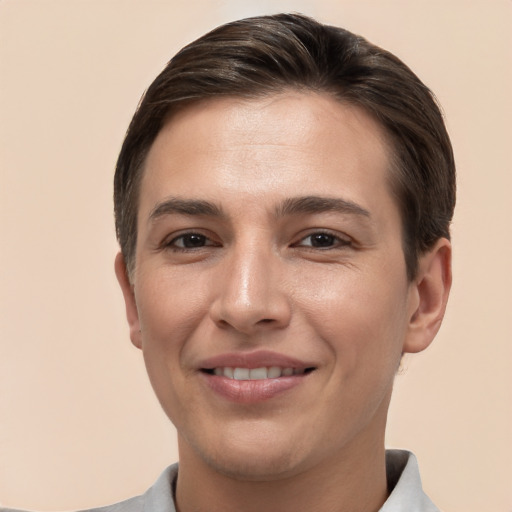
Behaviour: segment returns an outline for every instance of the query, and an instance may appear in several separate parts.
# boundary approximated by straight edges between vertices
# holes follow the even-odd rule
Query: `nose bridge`
[[[249,309],[254,308],[261,308],[267,301],[270,293],[269,286],[272,283],[266,282],[270,276],[270,271],[265,275],[264,269],[271,270],[272,264],[272,256],[266,248],[256,247],[254,243],[244,251],[243,248],[239,248],[234,259],[233,272],[233,288],[231,291],[234,295],[235,302],[239,303],[240,307]]]
[[[290,310],[287,297],[283,289],[280,269],[281,265],[279,255],[275,253],[269,243],[254,238],[250,240],[241,240],[235,244],[225,262],[224,271],[218,285],[218,292],[216,300],[212,307],[212,315],[217,323],[247,333],[266,327],[285,327],[289,321]]]

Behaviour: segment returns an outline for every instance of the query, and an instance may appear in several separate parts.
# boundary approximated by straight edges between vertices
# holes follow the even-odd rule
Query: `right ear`
[[[141,349],[142,345],[142,340],[139,316],[134,293],[134,285],[130,282],[124,257],[120,251],[115,258],[115,270],[116,276],[122,291],[125,303],[127,320],[129,325],[130,333],[130,338],[132,342],[137,348]]]

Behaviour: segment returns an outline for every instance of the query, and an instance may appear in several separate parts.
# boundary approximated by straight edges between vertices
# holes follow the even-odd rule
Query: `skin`
[[[177,428],[180,457],[177,497],[179,511],[274,510],[377,511],[387,497],[384,457],[384,431],[394,377],[403,353],[421,351],[430,344],[441,323],[451,282],[449,241],[442,239],[420,259],[418,276],[410,283],[406,275],[400,216],[389,187],[390,150],[380,126],[360,108],[338,102],[325,94],[291,92],[252,101],[231,98],[203,101],[180,112],[162,128],[147,157],[141,188],[135,270],[129,280],[122,255],[117,255],[116,272],[124,294],[132,342],[142,350],[152,384],[164,410]],[[304,361],[316,368],[292,388],[269,399],[248,403],[232,402],[208,387],[200,367],[204,360],[224,353],[249,354],[263,349]],[[283,208],[284,203],[307,196],[335,199],[351,206],[347,209]],[[176,213],[176,201],[208,201],[217,210],[191,214],[189,202]]]

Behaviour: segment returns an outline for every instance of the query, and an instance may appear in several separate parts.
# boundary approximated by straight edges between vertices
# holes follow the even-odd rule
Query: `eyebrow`
[[[159,203],[154,207],[149,216],[149,221],[154,221],[163,216],[171,214],[177,214],[194,216],[226,217],[225,216],[221,208],[215,204],[211,202],[203,200],[190,200],[171,197]]]
[[[286,199],[276,207],[274,214],[276,218],[300,214],[311,214],[329,212],[356,215],[371,218],[370,212],[354,202],[340,198],[317,196],[301,196]],[[192,216],[207,216],[212,217],[225,218],[226,216],[221,207],[209,201],[203,200],[193,200],[170,197],[159,203],[154,207],[149,216],[149,221],[154,221],[165,215],[178,214]]]
[[[286,199],[276,210],[276,217],[281,217],[289,215],[302,214],[309,214],[331,212],[356,215],[371,218],[370,212],[356,203],[340,198],[317,196],[304,196],[300,197]]]

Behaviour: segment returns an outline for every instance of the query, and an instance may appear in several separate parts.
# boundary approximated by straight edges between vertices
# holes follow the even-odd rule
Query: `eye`
[[[316,232],[310,234],[299,241],[296,246],[308,247],[322,249],[328,249],[351,245],[350,240],[342,238],[338,236],[328,232]]]
[[[179,250],[195,249],[210,246],[214,246],[218,245],[206,236],[200,233],[186,233],[176,237],[166,244],[166,246],[172,249]]]

